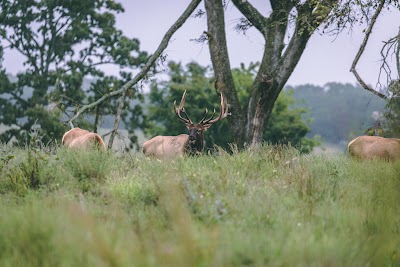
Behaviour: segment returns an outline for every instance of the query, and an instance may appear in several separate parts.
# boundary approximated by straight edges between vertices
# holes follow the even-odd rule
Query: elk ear
[[[192,124],[190,123],[185,123],[186,126],[189,131],[192,127]]]

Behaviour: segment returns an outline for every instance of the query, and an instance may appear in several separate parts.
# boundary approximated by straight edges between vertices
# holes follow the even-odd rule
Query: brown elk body
[[[104,151],[106,150],[106,146],[101,136],[96,133],[90,132],[86,130],[77,127],[68,131],[64,134],[62,139],[62,143],[65,147],[73,149],[87,149],[91,147],[91,146],[98,147],[100,151]]]
[[[186,90],[182,97],[179,107],[176,107],[176,100],[174,104],[175,115],[176,114],[180,121],[184,122],[188,130],[188,134],[183,134],[176,136],[157,136],[147,141],[143,145],[143,152],[145,156],[153,157],[161,160],[164,159],[172,159],[176,157],[182,157],[187,154],[195,154],[202,153],[204,146],[204,132],[214,123],[228,116],[228,107],[224,101],[222,94],[221,95],[221,108],[219,116],[214,119],[215,111],[209,119],[206,119],[207,113],[207,108],[203,118],[199,123],[195,124],[191,121],[184,108],[184,104],[186,99]],[[185,119],[181,114],[182,112],[185,116]]]
[[[356,158],[363,159],[372,159],[377,158],[386,160],[391,161],[400,159],[400,139],[390,138],[386,138],[375,136],[360,136],[348,143],[348,150],[350,155]]]

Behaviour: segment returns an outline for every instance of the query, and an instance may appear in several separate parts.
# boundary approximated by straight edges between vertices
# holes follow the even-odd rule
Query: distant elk
[[[360,136],[348,143],[348,150],[350,155],[356,158],[363,159],[376,159],[374,158],[382,159],[390,161],[399,160],[400,158],[400,139],[392,138],[385,138],[377,136]]]
[[[106,146],[103,140],[99,134],[95,133],[76,127],[68,131],[63,135],[62,140],[62,146],[63,144],[66,148],[77,149],[87,149],[91,147],[96,147],[101,151],[106,151]]]
[[[208,119],[206,119],[208,111],[206,108],[205,114],[201,121],[195,125],[186,112],[184,106],[186,98],[186,90],[177,109],[175,100],[173,104],[175,113],[180,121],[184,123],[188,130],[188,134],[183,134],[176,136],[157,136],[147,141],[143,145],[143,152],[145,156],[153,157],[157,159],[166,159],[173,158],[190,154],[202,153],[204,148],[204,132],[213,124],[226,117],[231,114],[228,111],[228,106],[225,102],[224,97],[220,93],[221,101],[221,107],[219,116],[215,118],[215,108],[212,116]]]

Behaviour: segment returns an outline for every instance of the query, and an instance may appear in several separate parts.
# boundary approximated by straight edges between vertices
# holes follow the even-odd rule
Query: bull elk
[[[96,133],[90,132],[86,130],[77,127],[68,131],[63,135],[62,140],[62,146],[63,144],[66,148],[77,149],[75,148],[87,149],[91,146],[97,147],[100,151],[106,151],[106,146],[101,136]]]
[[[360,136],[348,143],[348,150],[350,155],[356,158],[363,159],[372,159],[377,158],[386,160],[391,161],[400,159],[400,139],[392,138],[385,138],[377,136]]]
[[[206,119],[208,111],[206,108],[205,115],[198,124],[194,124],[186,112],[184,106],[186,99],[186,90],[183,94],[181,101],[177,109],[176,105],[176,101],[174,101],[173,105],[175,113],[179,120],[185,124],[188,130],[188,134],[183,134],[176,136],[157,136],[147,141],[143,145],[143,152],[145,156],[153,157],[161,160],[162,159],[173,158],[190,154],[202,153],[204,146],[204,132],[213,124],[230,115],[227,104],[225,102],[224,97],[220,93],[221,101],[220,113],[218,117],[214,118],[215,114],[215,110],[210,118]]]

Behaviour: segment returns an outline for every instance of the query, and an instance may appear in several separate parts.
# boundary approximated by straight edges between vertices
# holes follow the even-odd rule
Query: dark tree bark
[[[400,28],[399,26],[399,31],[396,39],[397,45],[396,52],[395,50],[396,60],[397,74],[397,78],[400,79]]]
[[[228,116],[228,121],[234,137],[234,142],[241,148],[245,142],[244,135],[245,118],[238,99],[231,71],[226,41],[225,26],[222,2],[220,1],[215,1],[205,0],[205,6],[208,16],[207,15],[208,25],[208,36],[209,46],[213,68],[215,73],[215,86],[218,93],[222,93],[227,100],[232,116]]]
[[[94,123],[94,127],[93,132],[96,133],[97,133],[98,129],[98,127],[100,119],[101,114],[100,113],[100,106],[96,106],[95,119]]]
[[[124,91],[120,97],[119,99],[119,103],[116,114],[113,128],[111,132],[108,144],[108,149],[111,150],[113,145],[114,140],[118,130],[120,121],[121,120],[121,116],[124,106],[125,103],[124,102],[126,95],[127,91]]]
[[[231,74],[225,36],[225,27],[222,0],[205,0],[208,22],[209,48],[216,78],[216,86],[218,91],[225,93],[228,102],[232,107],[232,114],[229,123],[236,141],[239,147],[257,147],[262,141],[263,131],[267,124],[274,106],[276,99],[299,61],[308,41],[312,34],[327,17],[332,7],[332,3],[338,1],[327,1],[322,5],[318,5],[317,1],[308,1],[304,2],[288,0],[280,1],[271,1],[272,12],[269,17],[265,17],[247,1],[239,0],[232,0],[233,3],[245,17],[262,35],[265,41],[264,51],[259,70],[252,86],[247,110],[243,110],[239,103]],[[284,39],[287,33],[289,20],[294,18],[289,14],[294,9],[298,12],[289,44],[285,45]]]

